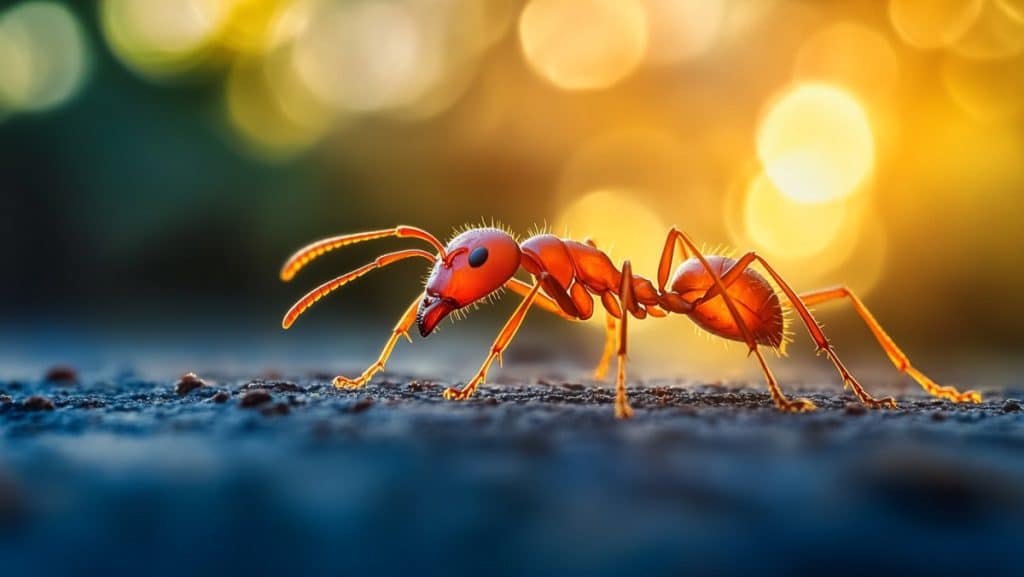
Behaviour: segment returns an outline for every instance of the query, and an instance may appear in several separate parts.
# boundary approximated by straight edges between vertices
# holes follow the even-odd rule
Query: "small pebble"
[[[364,411],[370,408],[374,403],[373,399],[369,398],[363,398],[351,405],[349,410],[353,413],[359,413]]]
[[[579,383],[563,383],[562,387],[571,391],[581,391],[585,388],[583,384]]]
[[[244,408],[249,408],[261,405],[271,401],[272,397],[270,393],[263,389],[252,389],[243,396],[240,402],[240,406]]]
[[[416,380],[412,380],[408,385],[409,390],[415,392],[433,389],[437,386],[432,383],[427,383]]]
[[[175,387],[176,393],[180,396],[186,395],[196,389],[207,386],[205,385],[207,384],[194,373],[190,372],[183,375],[177,383]]]
[[[225,402],[230,399],[230,394],[225,391],[219,391],[209,399],[213,402],[220,404]]]
[[[22,405],[25,410],[34,411],[52,411],[55,407],[52,401],[44,396],[35,395],[27,398]]]
[[[1002,408],[1003,412],[1016,412],[1021,410],[1021,405],[1019,400],[1011,398],[1006,400],[1003,404]]]
[[[261,413],[266,416],[282,415],[286,415],[290,413],[290,408],[286,403],[280,402],[268,407],[261,410]]]
[[[54,366],[47,371],[44,376],[45,381],[52,384],[65,385],[73,385],[78,383],[78,376],[77,372],[73,367],[67,366]]]
[[[864,415],[867,411],[866,407],[859,403],[847,403],[844,408],[844,412],[849,415]]]

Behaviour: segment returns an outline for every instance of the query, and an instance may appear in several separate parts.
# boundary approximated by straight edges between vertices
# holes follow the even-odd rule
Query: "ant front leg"
[[[333,379],[334,386],[338,388],[359,388],[365,385],[378,372],[384,369],[385,365],[400,337],[404,337],[411,342],[408,332],[415,321],[419,303],[423,296],[417,296],[395,326],[389,339],[383,348],[376,362],[369,366],[359,377],[352,379],[342,376],[338,376]]]
[[[547,273],[542,273],[527,295],[508,320],[492,346],[491,351],[474,377],[462,389],[448,388],[443,391],[442,395],[445,400],[464,400],[469,398],[475,391],[479,384],[485,381],[488,369],[496,358],[501,365],[501,355],[522,324],[529,309],[536,299],[543,280],[547,277]]]

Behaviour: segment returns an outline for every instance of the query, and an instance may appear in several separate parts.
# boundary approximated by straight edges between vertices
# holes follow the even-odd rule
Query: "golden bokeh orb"
[[[936,49],[948,46],[960,39],[977,20],[987,0],[889,0],[889,16],[891,24],[901,39],[910,46],[924,50]]]
[[[872,171],[874,163],[874,144],[868,116],[857,100],[846,90],[829,84],[808,83],[799,85],[785,93],[771,104],[761,120],[757,135],[757,149],[759,158],[767,176],[782,193],[797,202],[818,203],[839,199],[849,195],[864,183]]]
[[[595,90],[609,87],[627,77],[645,57],[647,43],[647,22],[644,7],[636,0],[531,0],[522,11],[519,22],[519,37],[523,53],[530,66],[541,76],[559,88],[567,90]]]

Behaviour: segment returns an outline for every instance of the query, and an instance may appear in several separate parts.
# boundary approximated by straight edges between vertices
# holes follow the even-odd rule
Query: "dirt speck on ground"
[[[359,413],[367,410],[374,405],[374,400],[368,397],[359,400],[352,404],[350,408],[350,412],[355,413]]]
[[[44,381],[52,384],[69,386],[77,384],[79,380],[78,374],[75,368],[65,365],[58,365],[47,370],[44,376]]]
[[[194,373],[190,372],[183,375],[178,381],[175,386],[175,391],[177,395],[184,396],[197,389],[207,386],[207,384]]]
[[[22,406],[26,411],[53,411],[55,407],[54,403],[47,397],[40,395],[33,395],[23,401]]]
[[[259,406],[269,402],[272,400],[272,396],[270,392],[264,389],[258,388],[250,389],[241,397],[239,405],[244,408],[250,408]]]

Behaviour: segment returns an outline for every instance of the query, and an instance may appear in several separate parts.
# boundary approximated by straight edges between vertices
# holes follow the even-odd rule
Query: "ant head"
[[[499,288],[514,275],[520,265],[521,255],[518,243],[512,236],[500,230],[492,228],[476,228],[459,234],[446,247],[444,256],[436,262],[426,284],[425,296],[418,309],[417,322],[420,334],[425,337],[431,333],[440,321],[450,313],[485,297]]]

